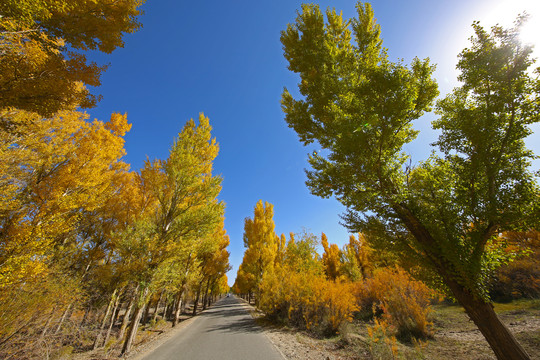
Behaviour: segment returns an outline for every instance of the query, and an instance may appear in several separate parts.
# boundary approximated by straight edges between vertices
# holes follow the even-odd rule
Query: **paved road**
[[[201,314],[187,327],[143,358],[145,360],[249,360],[253,359],[260,360],[285,360],[268,339],[261,328],[257,325],[240,300],[232,297],[224,298],[217,302],[209,309]]]

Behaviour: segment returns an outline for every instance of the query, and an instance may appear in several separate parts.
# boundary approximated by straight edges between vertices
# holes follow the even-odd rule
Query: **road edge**
[[[265,336],[272,345],[278,352],[280,355],[284,360],[288,360],[288,359],[278,346],[275,343],[268,334],[267,330],[262,326],[258,324],[257,325],[257,326],[261,327]],[[259,312],[261,311],[257,309],[242,298],[237,296],[234,296],[238,299],[242,301],[243,306],[248,310],[248,312],[254,320],[258,319],[254,316],[254,313]]]

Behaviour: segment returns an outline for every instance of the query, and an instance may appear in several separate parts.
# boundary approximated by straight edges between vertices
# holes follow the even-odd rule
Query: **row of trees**
[[[210,295],[227,291],[225,274],[229,269],[227,248],[229,240],[223,227],[225,205],[218,200],[221,178],[212,174],[212,163],[218,151],[218,145],[211,137],[209,120],[201,114],[198,123],[190,119],[179,134],[166,160],[147,161],[139,172],[129,171],[129,166],[120,159],[124,154],[123,136],[130,126],[124,115],[114,114],[109,122],[88,122],[85,114],[73,111],[61,112],[48,119],[33,113],[11,109],[10,121],[17,125],[17,132],[2,132],[0,159],[3,175],[0,181],[0,247],[0,350],[4,356],[23,344],[29,346],[38,331],[41,341],[48,332],[61,333],[62,326],[72,315],[93,331],[96,324],[85,320],[95,313],[102,318],[101,327],[110,324],[122,312],[125,320],[131,319],[123,351],[129,351],[145,307],[158,297],[174,306],[173,323],[177,323],[188,288],[206,301]],[[82,320],[75,315],[79,309],[83,311]],[[122,339],[123,329],[117,336]]]
[[[518,17],[515,28],[507,29],[495,25],[489,33],[477,23],[472,24],[475,32],[470,46],[459,55],[458,67],[462,85],[436,103],[437,118],[432,127],[440,131],[439,140],[434,143],[437,151],[427,160],[412,167],[402,148],[419,134],[412,127],[413,121],[432,109],[438,90],[433,76],[434,66],[428,60],[414,59],[410,66],[390,60],[380,38],[380,27],[376,22],[370,4],[358,2],[357,17],[347,20],[333,10],[328,10],[325,16],[316,5],[304,5],[295,22],[282,32],[281,39],[289,68],[301,77],[298,88],[302,97],[296,100],[286,89],[281,98],[287,124],[294,129],[304,144],[315,142],[324,149],[323,153],[314,152],[309,158],[308,185],[313,194],[323,197],[334,196],[349,209],[342,219],[352,232],[374,233],[390,245],[400,246],[415,254],[426,269],[430,269],[444,289],[460,303],[485,337],[499,359],[529,359],[528,355],[496,315],[488,295],[488,281],[494,269],[513,255],[498,235],[505,231],[523,231],[538,228],[540,195],[537,179],[530,167],[534,154],[525,147],[524,139],[532,133],[529,126],[540,120],[539,69],[533,71],[532,46],[519,43],[519,30],[526,17]]]
[[[428,316],[431,310],[429,301],[437,294],[422,282],[414,279],[400,266],[405,264],[386,252],[373,251],[371,245],[363,234],[351,235],[348,243],[340,249],[336,244],[330,244],[324,232],[319,238],[309,233],[291,234],[288,240],[283,234],[278,237],[274,232],[272,205],[258,201],[253,219],[246,219],[244,235],[246,250],[233,287],[233,292],[246,295],[249,301],[253,296],[256,305],[274,320],[287,322],[291,325],[322,334],[334,334],[355,316],[366,318],[381,317],[392,326],[397,336],[409,340],[413,337],[424,338],[432,335]],[[322,255],[318,254],[317,249],[321,244],[323,249]]]
[[[319,237],[306,232],[279,236],[274,232],[273,205],[259,201],[255,206],[253,218],[246,218],[244,232],[245,253],[232,290],[252,302],[272,320],[323,335],[331,335],[346,330],[347,324],[354,319],[373,322],[367,328],[373,346],[382,336],[381,345],[396,355],[396,341],[413,342],[433,337],[433,315],[431,305],[443,299],[444,295],[439,279],[419,261],[418,254],[403,247],[390,245],[375,232],[352,235],[342,248],[330,243],[324,233]],[[488,286],[492,295],[502,298],[538,297],[540,289],[540,268],[536,256],[539,247],[537,243],[539,231],[524,232],[506,232],[497,237],[496,243],[517,255],[517,259],[494,272]],[[322,247],[322,252],[318,254],[317,249]]]
[[[229,240],[224,229],[224,204],[217,199],[221,186],[221,177],[212,175],[212,165],[220,147],[212,137],[209,120],[202,113],[197,121],[189,120],[176,138],[166,160],[147,160],[140,171],[131,171],[124,161],[124,137],[131,127],[125,115],[112,114],[109,121],[89,120],[89,116],[78,109],[94,107],[99,97],[90,93],[86,85],[97,86],[104,67],[88,62],[83,53],[87,50],[112,51],[123,44],[122,36],[140,28],[137,18],[142,1],[18,1],[2,1],[0,7],[0,188],[0,358],[45,358],[61,348],[87,348],[91,338],[94,349],[109,344],[112,336],[122,347],[121,353],[129,352],[141,322],[156,319],[160,310],[176,324],[189,296],[195,299],[194,313],[201,297],[205,308],[215,295],[227,291],[228,251]]]

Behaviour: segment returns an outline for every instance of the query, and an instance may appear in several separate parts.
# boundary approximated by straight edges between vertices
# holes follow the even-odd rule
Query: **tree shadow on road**
[[[207,332],[219,332],[242,333],[262,333],[263,329],[258,325],[256,323],[253,318],[247,317],[226,323],[213,326],[205,330]],[[245,310],[243,313],[245,314]]]

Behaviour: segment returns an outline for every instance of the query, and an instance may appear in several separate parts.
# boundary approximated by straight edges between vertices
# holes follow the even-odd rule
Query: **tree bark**
[[[116,297],[116,298],[112,314],[111,319],[103,344],[105,346],[109,340],[112,329],[116,321],[119,311],[119,307],[121,295],[120,292]]]
[[[135,295],[131,297],[131,298],[123,318],[122,325],[119,332],[118,336],[118,340],[122,340],[124,336],[125,331],[129,323],[129,320],[131,312],[135,304],[138,292],[138,290],[139,286],[137,286],[135,290]]]
[[[208,296],[210,283],[210,279],[208,279],[207,282],[205,289],[205,290],[203,298],[203,310],[206,310],[208,303]]]
[[[131,349],[133,342],[135,339],[139,324],[145,308],[145,298],[148,293],[148,288],[145,288],[139,298],[137,292],[135,295],[136,300],[135,301],[136,304],[135,309],[123,347],[121,354],[124,355],[128,354]]]
[[[501,321],[495,312],[492,304],[484,301],[473,296],[464,288],[456,283],[448,283],[449,286],[459,303],[464,307],[466,312],[470,318],[477,326],[487,341],[499,360],[530,360],[530,357],[506,326]]]
[[[72,305],[72,303],[70,303],[65,310],[58,324],[54,333],[55,335],[59,333],[63,324],[67,318],[68,320],[71,315]]]
[[[40,341],[41,339],[42,341],[46,334],[54,316],[54,314],[56,310],[56,306],[54,306],[49,315],[40,336]]]
[[[79,326],[82,327],[85,325],[91,310],[91,305],[88,305],[85,309],[85,311],[83,317]]]
[[[185,312],[186,304],[186,291],[184,291],[182,298],[181,308],[180,312],[183,313]]]
[[[407,207],[401,204],[395,204],[392,206],[409,231],[422,246],[428,258],[445,283],[450,289],[455,297],[471,319],[477,326],[485,338],[499,360],[530,360],[529,356],[506,326],[500,320],[494,310],[492,303],[486,302],[472,294],[469,290],[462,286],[452,274],[458,272],[441,256],[428,249],[436,248],[437,243],[423,224]]]
[[[200,296],[202,285],[202,281],[199,285],[197,292],[196,297],[194,301],[194,305],[192,315],[195,316],[197,312],[197,309]]]
[[[167,320],[168,318],[167,313],[169,310],[169,301],[166,296],[165,301],[165,305],[163,313],[163,319]]]
[[[178,295],[176,303],[176,309],[174,315],[172,327],[176,326],[179,321],[180,316],[182,309],[182,299],[184,291],[184,289],[182,288]]]
[[[151,297],[146,305],[146,306],[143,317],[142,318],[142,322],[143,324],[147,324],[148,322],[150,308],[151,306],[152,299]]]
[[[97,349],[101,340],[102,334],[106,324],[108,318],[115,301],[117,290],[118,289],[115,289],[111,297],[100,327],[97,335],[93,345],[93,350]]]
[[[153,315],[153,321],[155,322],[157,319],[160,304],[161,304],[164,292],[164,290],[162,290],[160,294],[160,296],[156,304]]]

